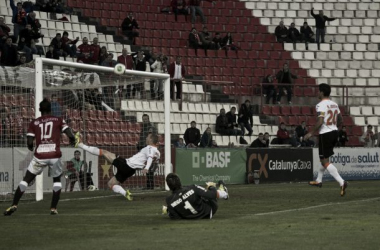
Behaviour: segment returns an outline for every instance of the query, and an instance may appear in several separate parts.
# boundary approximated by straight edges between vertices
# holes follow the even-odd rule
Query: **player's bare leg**
[[[107,161],[111,163],[116,159],[116,155],[106,150],[101,149],[97,147],[88,146],[85,144],[81,142],[79,132],[75,134],[75,141],[76,139],[75,146],[82,149],[90,153],[91,154],[99,156],[104,156],[104,157]]]
[[[24,178],[23,177],[23,181],[21,181],[15,193],[12,205],[4,212],[4,216],[9,216],[13,214],[17,209],[18,204],[24,193],[29,184],[30,183],[35,179],[36,175],[27,170],[27,171]]]
[[[108,185],[110,189],[111,189],[116,193],[118,193],[124,196],[128,200],[130,201],[133,200],[132,195],[129,190],[124,190],[124,188],[120,186],[120,182],[117,180],[115,176],[108,181]]]

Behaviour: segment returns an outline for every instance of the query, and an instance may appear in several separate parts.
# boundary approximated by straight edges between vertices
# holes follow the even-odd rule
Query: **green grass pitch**
[[[340,197],[338,184],[334,182],[324,183],[323,188],[311,187],[304,183],[279,184],[241,185],[229,186],[230,200],[219,200],[219,209],[212,220],[174,221],[161,214],[161,209],[168,192],[143,193],[135,194],[134,201],[129,202],[124,198],[109,191],[62,193],[57,216],[50,216],[49,211],[51,195],[47,194],[42,202],[20,202],[18,211],[9,217],[0,216],[0,249],[88,249],[92,250],[101,249],[149,249],[154,250],[167,249],[293,249],[380,249],[380,181],[353,181],[349,183],[346,197]],[[0,207],[3,212],[9,205],[9,202],[1,202]]]

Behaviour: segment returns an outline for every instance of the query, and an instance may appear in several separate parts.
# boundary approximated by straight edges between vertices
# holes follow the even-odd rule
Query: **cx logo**
[[[264,157],[262,157],[262,155],[258,153],[254,153],[250,155],[248,162],[248,171],[251,172],[252,172],[255,160],[259,160],[258,161],[260,165],[259,174],[260,177],[263,172],[266,179],[267,177],[268,179],[268,173],[266,168],[265,167],[266,164],[268,160],[268,154],[264,154]]]

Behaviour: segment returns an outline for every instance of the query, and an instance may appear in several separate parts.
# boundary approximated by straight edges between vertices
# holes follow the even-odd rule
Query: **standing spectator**
[[[223,46],[223,39],[221,37],[219,32],[218,32],[214,34],[216,35],[215,36],[212,41],[213,41],[217,50],[220,50]]]
[[[234,131],[230,128],[228,119],[225,112],[225,109],[222,108],[220,111],[220,113],[216,120],[216,132],[220,134],[221,135],[232,135]]]
[[[277,42],[284,43],[289,41],[288,36],[288,30],[285,26],[283,22],[284,21],[280,21],[279,26],[277,26],[275,30],[275,34],[277,38]]]
[[[62,42],[61,46],[64,52],[65,52],[71,56],[69,57],[73,57],[72,58],[76,57],[77,49],[76,44],[79,40],[79,37],[78,37],[74,40],[69,39],[68,36],[68,32],[66,31],[64,31],[62,35],[62,37],[61,42]]]
[[[1,46],[5,43],[7,38],[9,37],[10,28],[6,25],[4,21],[4,17],[0,17],[0,46]]]
[[[311,15],[315,18],[316,28],[316,41],[318,45],[318,49],[320,49],[320,40],[323,44],[325,41],[326,22],[327,21],[333,21],[336,19],[334,18],[328,18],[327,16],[323,15],[323,10],[319,10],[319,14],[317,15],[313,13],[314,8],[312,8],[311,11]]]
[[[20,66],[26,63],[26,57],[23,53],[23,55],[21,55],[19,60],[17,61],[15,66]]]
[[[306,21],[303,25],[300,29],[301,37],[302,37],[302,41],[304,41],[306,45],[306,49],[308,49],[308,43],[314,43],[315,41],[313,37],[314,35],[314,33]]]
[[[233,40],[232,36],[230,32],[229,31],[223,39],[223,46],[225,50],[235,50],[235,51],[239,50],[239,47],[235,45],[235,44]]]
[[[250,102],[251,101],[247,100],[241,106],[238,115],[238,122],[240,126],[242,131],[242,135],[246,134],[245,133],[245,129],[249,130],[248,131],[248,135],[251,136],[253,132],[252,128],[253,124],[253,114],[251,108]]]
[[[77,55],[78,61],[79,63],[80,61],[86,64],[91,64],[92,62],[92,57],[91,52],[92,50],[91,45],[88,44],[88,38],[86,37],[84,37],[82,41],[82,44],[78,46],[78,51],[76,52],[80,54]]]
[[[306,140],[304,140],[304,137],[308,132],[305,121],[303,121],[302,120],[301,125],[297,126],[296,131],[298,137],[302,147],[313,147],[315,145],[314,141],[310,139]]]
[[[346,130],[346,126],[342,126],[341,130],[339,130],[338,135],[338,141],[337,146],[344,147],[345,147],[346,142],[348,142],[349,138],[348,138]]]
[[[53,45],[49,45],[49,49],[45,56],[47,57],[45,58],[55,59],[59,60],[59,55],[55,52],[54,47]]]
[[[240,129],[237,129],[239,125],[237,122],[236,107],[231,107],[230,111],[226,113],[226,116],[228,120],[228,128],[231,129],[232,129],[232,131],[231,135],[244,135]]]
[[[139,36],[139,33],[134,29],[139,29],[138,23],[137,22],[133,16],[133,13],[129,13],[129,14],[123,21],[121,26],[123,34],[127,36],[129,40],[131,40],[133,45],[134,44],[135,44],[134,40],[136,39],[134,38]]]
[[[198,48],[202,48],[205,49],[205,55],[207,52],[207,46],[204,45],[202,41],[201,37],[195,28],[192,28],[191,33],[190,32],[188,40],[189,42],[189,47],[195,49],[195,54],[197,54],[197,52]]]
[[[135,60],[135,69],[138,71],[147,71],[147,62],[144,56],[144,52],[143,51],[139,51],[137,58]],[[133,85],[133,96],[134,96],[136,92],[140,93],[140,98],[143,99],[145,98],[145,92],[144,79],[143,82],[138,83]],[[128,88],[127,91],[128,93]],[[130,86],[129,84],[128,86]]]
[[[201,9],[200,5],[202,1],[203,0],[189,0],[189,4],[191,12],[192,18],[191,17],[191,22],[194,24],[196,21],[196,14],[198,14],[201,18],[201,22],[204,24],[206,21],[206,19],[203,12],[202,7]],[[212,0],[207,0],[206,1],[214,3],[213,2]]]
[[[26,11],[22,8],[22,3],[20,2],[17,3],[17,7],[15,6],[14,1],[15,0],[10,0],[10,5],[12,9],[13,14],[12,17],[12,22],[14,25],[14,32],[13,34],[16,39],[18,38],[19,34],[20,31],[25,28],[25,26],[27,23],[27,15]]]
[[[55,94],[54,93],[51,97],[51,112],[53,116],[60,117],[62,116],[62,108],[58,101],[57,95]]]
[[[268,147],[267,144],[266,140],[264,139],[264,135],[263,133],[259,133],[258,138],[251,143],[250,147],[253,148],[263,148]]]
[[[186,0],[171,0],[171,4],[172,10],[175,15],[175,21],[179,21],[177,19],[178,14],[182,14],[185,15],[185,19],[187,23],[187,17],[189,13],[189,10],[187,6]]]
[[[104,60],[101,66],[109,67],[113,67],[118,63],[114,60],[113,59],[113,54],[111,53],[109,53],[106,60]]]
[[[264,95],[266,98],[266,104],[269,104],[271,97],[274,105],[276,103],[276,99],[277,93],[275,87],[273,83],[273,76],[271,75],[267,75],[263,80],[264,86],[263,84]]]
[[[1,58],[1,64],[4,66],[15,66],[15,65],[17,61],[17,49],[12,43],[12,38],[10,37],[9,36],[6,40],[6,42],[2,47],[1,53],[2,51]]]
[[[194,121],[191,122],[191,127],[186,130],[184,134],[184,139],[187,147],[190,148],[198,147],[201,137],[200,135],[200,131],[197,127],[196,129],[196,122]]]
[[[126,69],[128,69],[132,70],[134,65],[133,64],[133,59],[131,55],[128,55],[128,52],[126,48],[123,48],[122,53],[119,57],[118,56],[117,62],[122,64],[125,65]]]
[[[371,148],[369,147],[374,147],[375,143],[376,137],[373,131],[372,130],[372,125],[368,125],[367,128],[367,132],[366,130],[360,138],[360,140],[363,144],[364,142],[364,147]]]
[[[170,95],[172,100],[174,100],[174,87],[175,85],[177,90],[176,95],[176,99],[181,101],[182,97],[182,80],[183,80],[186,73],[185,66],[181,64],[181,60],[182,60],[181,56],[177,56],[176,61],[172,63],[169,67],[168,72],[170,76]]]
[[[287,100],[289,104],[292,104],[291,99],[292,101],[292,88],[291,84],[293,84],[293,79],[297,79],[297,76],[291,73],[290,71],[287,63],[286,62],[283,66],[283,70],[281,70],[277,73],[276,77],[279,84],[287,84],[285,85],[281,85],[279,86],[279,90],[277,98],[277,103],[280,104],[281,98],[284,93],[287,94]]]
[[[213,142],[212,144],[213,139],[211,138],[213,138],[211,133],[211,129],[212,128],[208,127],[207,128],[204,132],[201,138],[200,146],[204,148],[207,147],[213,147]]]
[[[301,41],[302,38],[301,37],[300,33],[296,27],[295,28],[295,23],[291,23],[291,27],[290,25],[288,32],[288,36],[289,42],[296,43],[300,41]]]
[[[99,61],[99,65],[103,65],[101,64],[105,61],[103,60],[106,60],[108,56],[108,52],[106,47],[104,46],[102,46],[100,53]],[[133,60],[132,63],[133,65]]]
[[[294,147],[298,146],[297,145],[297,142],[295,138],[290,136],[289,132],[286,129],[286,127],[284,123],[282,122],[279,127],[279,129],[277,132],[277,140],[278,144],[290,144]]]
[[[163,95],[163,80],[159,79],[156,79],[154,83],[154,86],[152,95],[152,99],[155,99],[156,95],[159,100]],[[160,55],[158,55],[155,61],[151,66],[151,69],[156,73],[163,73],[163,66],[162,61],[163,57],[160,53]]]
[[[91,51],[92,59],[92,63],[97,65],[98,63],[99,65],[100,56],[100,52],[101,48],[98,44],[98,38],[96,37],[94,38],[93,39],[93,43],[91,45]]]

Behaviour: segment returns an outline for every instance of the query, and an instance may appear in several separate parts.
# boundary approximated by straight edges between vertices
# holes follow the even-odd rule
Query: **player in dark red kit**
[[[27,134],[27,145],[29,150],[34,152],[34,156],[28,167],[27,171],[24,178],[20,183],[16,191],[13,201],[12,206],[7,209],[4,213],[5,216],[9,216],[16,211],[19,202],[29,184],[34,180],[36,176],[42,173],[45,167],[50,167],[53,180],[53,195],[51,205],[51,215],[59,214],[58,213],[56,208],[59,200],[62,186],[61,182],[62,168],[60,145],[60,139],[62,131],[68,136],[72,145],[75,145],[75,138],[71,130],[62,118],[51,116],[51,103],[46,98],[39,104],[41,115],[42,116],[30,122]],[[34,150],[33,140],[36,141]]]

